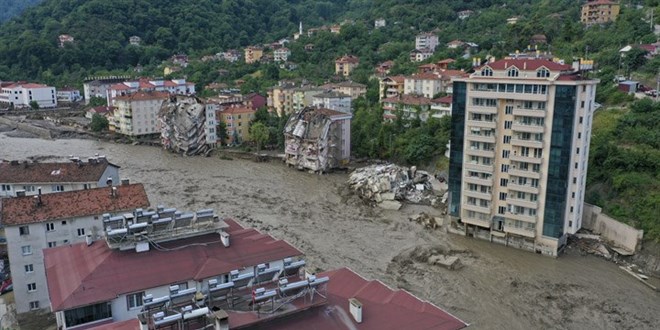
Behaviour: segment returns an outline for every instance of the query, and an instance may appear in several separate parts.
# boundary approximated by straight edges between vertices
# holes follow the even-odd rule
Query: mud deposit
[[[221,216],[231,216],[248,225],[290,242],[304,251],[312,268],[318,270],[347,266],[369,278],[378,278],[390,286],[404,288],[440,306],[479,329],[651,329],[660,324],[660,296],[622,271],[615,265],[591,256],[567,255],[554,259],[477,240],[423,229],[421,225],[407,220],[409,216],[424,211],[437,216],[439,212],[429,207],[405,207],[398,211],[382,210],[366,206],[358,199],[345,193],[346,174],[319,176],[290,169],[277,162],[261,163],[239,160],[223,160],[216,158],[186,158],[173,155],[152,147],[124,145],[83,140],[64,140],[48,141],[7,137],[0,133],[0,159],[24,159],[37,156],[44,160],[74,154],[83,158],[98,153],[107,155],[110,161],[122,166],[121,175],[145,184],[152,205],[163,204],[183,209],[215,208]],[[461,268],[451,270],[428,262],[433,255],[455,256],[460,258]]]

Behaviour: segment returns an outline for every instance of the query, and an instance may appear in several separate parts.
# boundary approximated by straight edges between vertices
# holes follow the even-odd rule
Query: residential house
[[[62,34],[58,36],[58,42],[59,48],[64,48],[66,44],[70,44],[74,42],[75,40],[73,36],[66,34]]]
[[[353,99],[348,95],[338,92],[325,92],[317,94],[312,97],[312,105],[319,108],[324,108],[344,113],[352,113],[351,103]]]
[[[195,94],[195,84],[191,82],[187,82],[186,79],[173,79],[169,80],[159,79],[141,78],[138,80],[131,80],[112,85],[106,91],[107,105],[114,105],[114,99],[119,96],[128,96],[140,91],[148,92],[153,91],[160,92],[164,92],[172,94],[191,95]]]
[[[286,62],[291,55],[291,51],[287,48],[283,47],[274,51],[274,61],[277,62]]]
[[[140,37],[138,36],[131,36],[129,39],[129,44],[135,46],[140,46],[142,41]]]
[[[220,91],[228,88],[229,87],[226,83],[222,83],[214,82],[205,86],[204,89],[207,90],[215,92],[219,92]]]
[[[366,95],[367,90],[367,86],[363,84],[358,83],[351,81],[343,81],[338,83],[328,84],[328,87],[333,91],[337,92],[342,93],[349,96],[354,100],[361,96]]]
[[[66,87],[58,89],[56,93],[58,102],[76,102],[82,100],[82,98],[79,90],[74,88],[69,87]]]
[[[468,18],[474,14],[474,11],[470,10],[464,10],[456,12],[459,19],[464,20]]]
[[[92,119],[95,114],[108,118],[111,117],[114,110],[114,107],[108,106],[99,106],[97,107],[93,107],[86,111],[85,116],[86,118],[91,119]]]
[[[251,139],[249,131],[250,122],[254,119],[255,110],[246,106],[228,106],[218,112],[217,117],[225,123],[228,137],[228,144],[239,144],[245,141],[250,141]]]
[[[451,116],[452,104],[452,96],[448,95],[443,97],[431,100],[430,113],[431,111],[431,117],[436,118],[441,118],[445,116]]]
[[[263,48],[251,46],[244,49],[245,58],[245,62],[249,64],[259,62],[261,59],[263,55]]]
[[[0,197],[32,196],[40,193],[44,194],[76,190],[83,190],[107,186],[109,182],[119,183],[119,166],[109,163],[104,156],[90,157],[86,163],[77,157],[71,157],[71,162],[54,162],[44,163],[38,162],[18,161],[0,162]]]
[[[313,86],[305,86],[294,89],[292,98],[293,100],[293,112],[297,112],[303,109],[303,108],[312,106],[313,102],[314,96],[327,92],[328,90],[321,87]]]
[[[530,40],[530,44],[535,46],[548,44],[547,43],[547,37],[543,34],[536,34],[532,36]]]
[[[174,65],[179,66],[183,68],[186,68],[188,65],[189,59],[187,55],[183,54],[176,54],[171,57],[170,60]]]
[[[250,93],[245,96],[244,99],[245,104],[255,110],[257,110],[261,108],[266,107],[267,103],[267,101],[266,97],[260,94],[256,93]]]
[[[0,88],[0,104],[7,106],[13,106],[17,108],[30,107],[32,102],[36,102],[40,108],[53,108],[57,107],[56,91],[55,87],[35,83],[19,82],[3,82]]]
[[[326,172],[331,169],[339,167],[348,163],[350,159],[350,124],[352,117],[351,113],[316,107],[306,107],[292,114],[289,119],[284,129],[285,143],[285,162],[290,166],[316,172]]]
[[[416,95],[402,95],[395,98],[387,98],[382,100],[383,108],[384,111],[383,116],[384,121],[394,121],[397,117],[397,112],[402,111],[403,118],[415,118],[419,117],[422,121],[426,121],[431,116],[430,109],[432,102],[430,98]]]
[[[447,58],[437,62],[437,70],[445,70],[449,69],[449,65],[455,62],[455,60],[451,58]]]
[[[587,0],[587,2],[582,5],[581,14],[581,22],[587,26],[598,24],[603,24],[615,21],[618,16],[620,11],[620,7],[619,3],[607,0]]]
[[[83,84],[84,96],[85,100],[85,104],[89,104],[91,98],[96,97],[107,98],[107,92],[109,88],[113,85],[124,82],[131,78],[127,76],[104,76],[102,77],[90,77],[86,78]]]
[[[451,49],[455,49],[464,47],[466,44],[466,43],[460,40],[453,40],[446,44],[447,48]]]
[[[414,49],[409,53],[409,57],[411,62],[421,62],[429,58],[433,55],[433,51],[431,49],[425,48],[421,48],[423,49]]]
[[[178,66],[168,65],[164,67],[163,71],[163,75],[165,76],[169,76],[182,70],[182,68]]]
[[[279,117],[283,116],[285,114],[289,114],[293,112],[294,106],[293,95],[298,84],[294,82],[288,81],[280,81],[277,86],[268,89],[267,94],[267,105],[270,112],[276,112]]]
[[[404,89],[404,94],[420,95],[430,99],[440,92],[446,92],[446,85],[439,73],[419,73],[405,78]]]
[[[380,94],[379,98],[381,101],[386,98],[395,98],[404,93],[405,89],[405,76],[401,75],[393,76],[386,77],[380,80],[379,87]]]
[[[427,49],[431,51],[431,53],[433,53],[438,45],[438,37],[436,34],[432,33],[424,33],[417,35],[415,41],[415,49],[421,50],[423,49]]]
[[[125,135],[132,136],[137,136],[160,133],[160,129],[157,116],[164,101],[168,99],[169,94],[165,92],[151,91],[141,91],[125,96],[117,96],[114,100],[114,105],[115,109],[113,119],[110,123],[114,126],[115,132]]]
[[[449,213],[453,220],[460,218],[465,234],[475,237],[483,237],[495,242],[530,250],[555,257],[567,242],[567,236],[574,234],[581,228],[592,121],[595,108],[596,87],[599,81],[582,75],[581,68],[593,66],[591,62],[583,63],[577,62],[572,66],[541,59],[504,59],[486,63],[468,77],[454,79],[449,177]]]
[[[355,56],[351,55],[344,55],[335,61],[335,74],[340,75],[346,77],[350,76],[352,72],[359,64],[359,58]]]
[[[375,69],[376,75],[377,77],[382,78],[387,76],[391,70],[394,65],[394,61],[389,60],[379,64]]]
[[[237,50],[233,49],[231,49],[224,52],[219,53],[220,58],[232,63],[238,61],[241,56],[241,52]]]
[[[44,263],[44,250],[58,246],[68,250],[72,244],[100,237],[103,231],[104,214],[119,214],[137,208],[149,206],[149,201],[143,186],[139,184],[127,184],[118,186],[78,190],[58,193],[0,199],[1,206],[0,213],[7,241],[8,253],[14,291],[16,311],[21,314],[33,310],[47,309],[51,307]],[[78,277],[72,275],[70,267],[69,274],[70,278]]]
[[[341,25],[332,25],[330,28],[330,32],[334,34],[339,34],[341,30]]]
[[[513,17],[507,18],[507,24],[512,25],[518,24],[517,23],[520,19],[521,18],[513,16],[515,17]]]
[[[383,18],[379,18],[374,21],[374,25],[375,29],[378,29],[386,26],[386,20]]]
[[[304,47],[305,51],[313,51],[314,49],[314,44],[308,43],[310,44],[306,44]]]

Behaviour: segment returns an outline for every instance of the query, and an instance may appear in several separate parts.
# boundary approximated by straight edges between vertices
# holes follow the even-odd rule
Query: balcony
[[[490,136],[482,135],[468,134],[466,137],[466,141],[484,142],[489,143],[495,143],[495,135],[488,135]]]
[[[539,172],[535,172],[527,170],[523,170],[511,168],[508,172],[510,175],[515,176],[524,177],[528,178],[539,179],[541,178],[541,174]]]
[[[477,106],[471,105],[473,106],[469,106],[469,113],[488,114],[497,114],[498,109],[494,106]]]
[[[506,218],[515,220],[519,220],[525,222],[536,223],[537,221],[537,216],[531,216],[527,214],[518,214],[514,213],[508,212],[506,214]]]
[[[513,110],[513,115],[516,116],[540,117],[545,118],[547,114],[548,113],[544,110],[538,109],[524,108],[520,107],[522,108],[515,107]]]
[[[485,98],[489,98],[502,99],[502,98],[514,100],[529,101],[547,101],[549,95],[539,93],[535,94],[533,93],[511,92],[499,92],[492,90],[470,90],[470,97]]]
[[[513,190],[525,192],[530,193],[534,193],[538,194],[539,193],[539,189],[538,187],[534,187],[529,184],[524,185],[520,185],[516,183],[514,183],[512,179],[509,183],[509,188]]]
[[[478,177],[472,177],[468,176],[463,180],[467,183],[471,183],[486,186],[492,186],[493,184],[493,178],[485,179]]]
[[[476,149],[469,148],[464,152],[469,155],[473,155],[483,157],[494,158],[495,154],[494,150]]]
[[[521,206],[527,208],[537,209],[538,207],[538,201],[522,200],[524,199],[510,198],[511,197],[507,198],[507,203],[509,203],[513,205]]]
[[[479,219],[471,218],[465,216],[461,218],[462,222],[470,225],[474,225],[485,228],[490,228],[491,226],[491,222],[487,220],[483,220]],[[465,211],[464,214],[466,213]]]
[[[495,129],[497,124],[495,121],[484,121],[468,120],[467,123],[467,125],[481,128],[486,128]]]
[[[532,238],[536,237],[536,233],[535,231],[521,228],[517,228],[510,226],[505,225],[504,227],[504,231],[508,233],[527,237]]]
[[[531,140],[532,139],[526,140],[515,138],[511,138],[511,143],[512,145],[528,147],[537,148],[542,148],[543,146],[543,141]]]
[[[484,193],[479,191],[465,190],[464,189],[463,193],[465,197],[471,197],[478,198],[490,201],[492,200],[492,194],[490,193]]]
[[[493,165],[486,165],[469,162],[465,163],[464,164],[464,169],[480,171],[485,172],[493,172]]]
[[[526,162],[528,162],[534,164],[541,164],[543,159],[541,158],[539,158],[528,156],[527,157],[518,155],[511,155],[510,157],[511,161]]]
[[[489,205],[489,207],[484,207],[477,205],[473,205],[465,203],[463,205],[463,209],[466,210],[472,211],[489,214],[491,213],[491,209]]]
[[[520,122],[514,122],[511,129],[514,131],[524,132],[535,133],[544,133],[545,127],[542,125],[538,125],[524,124]]]

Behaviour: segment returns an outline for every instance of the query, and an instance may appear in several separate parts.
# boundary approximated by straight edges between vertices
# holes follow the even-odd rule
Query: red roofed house
[[[31,102],[36,101],[40,108],[52,108],[57,107],[56,88],[49,86],[40,84],[23,82],[3,82],[3,83],[0,89],[0,103],[4,106],[13,106],[17,108],[26,107],[30,107]]]
[[[137,136],[151,134],[160,134],[159,122],[157,116],[163,103],[170,95],[165,92],[150,91],[148,92],[141,91],[125,96],[119,96],[114,99],[114,104],[115,108],[114,115],[110,123],[114,128],[115,132],[130,136]]]
[[[432,98],[438,93],[446,91],[446,86],[443,82],[440,74],[434,73],[419,73],[405,78],[404,90],[404,94],[410,94],[423,96],[427,98]]]
[[[0,199],[0,220],[5,227],[7,241],[9,261],[11,269],[17,312],[22,313],[32,310],[47,309],[50,305],[43,251],[60,245],[66,252],[74,243],[83,242],[89,237],[99,236],[103,228],[102,215],[106,213],[119,213],[138,208],[149,206],[149,201],[143,186],[139,184],[127,184],[114,187],[107,187],[40,195]],[[69,271],[70,277],[75,278],[75,272]]]
[[[432,50],[428,48],[421,48],[419,49],[414,49],[409,53],[409,57],[411,62],[421,62],[429,58],[433,55],[433,50]]]
[[[141,78],[137,80],[125,81],[111,85],[106,92],[107,103],[110,107],[114,105],[114,99],[119,96],[125,96],[130,95],[139,91],[149,92],[151,91],[164,92],[172,94],[176,94],[191,95],[195,94],[195,84],[190,82],[186,82],[186,79],[177,79],[167,80],[159,79]]]
[[[392,76],[386,77],[380,80],[379,84],[379,88],[380,92],[379,98],[381,101],[385,98],[393,98],[403,94],[404,92],[405,79],[406,77],[402,75]]]
[[[394,62],[390,60],[379,64],[375,69],[376,75],[378,77],[385,77],[390,71],[394,65]]]
[[[13,197],[19,195],[29,196],[37,194],[39,187],[42,193],[46,193],[88,189],[99,187],[105,187],[109,177],[114,183],[119,183],[119,166],[109,163],[104,156],[90,157],[86,163],[77,157],[71,157],[71,162],[31,163],[25,161],[21,163],[18,161],[0,162],[0,197]]]
[[[61,329],[79,328],[99,330],[114,329],[130,330],[159,329],[329,329],[426,329],[451,330],[465,328],[467,324],[433,304],[423,301],[403,290],[395,290],[376,280],[369,281],[346,267],[313,275],[306,271],[301,251],[287,243],[250,228],[245,228],[233,220],[213,217],[211,228],[219,228],[213,233],[200,232],[189,237],[158,243],[158,231],[146,233],[155,249],[147,245],[137,249],[142,237],[112,230],[107,232],[106,239],[88,245],[83,243],[50,249],[45,252],[45,261],[51,305]],[[134,249],[123,249],[114,237],[120,234],[127,241],[136,241]],[[203,211],[198,211],[193,223],[178,227],[187,230],[197,224]],[[160,209],[157,219],[165,218],[160,214],[168,211]],[[158,219],[146,226],[156,226]],[[165,234],[173,230],[164,228]]]
[[[249,127],[251,121],[254,117],[256,110],[248,106],[231,106],[224,108],[217,113],[217,117],[226,124],[226,129],[228,137],[228,144],[239,144],[245,141],[250,141]]]
[[[266,97],[260,94],[256,93],[250,93],[245,96],[244,99],[245,104],[252,108],[252,109],[257,110],[263,107],[266,107],[267,103],[267,101]]]
[[[477,68],[470,76],[453,80],[453,98],[449,182],[449,212],[453,220],[460,218],[465,233],[475,237],[494,237],[492,241],[556,257],[566,242],[567,236],[575,233],[581,228],[592,119],[595,108],[596,87],[599,81],[582,75],[578,68],[593,68],[593,61],[577,62],[572,66],[543,59],[503,59],[489,62]]]
[[[112,117],[113,111],[114,111],[114,107],[108,106],[99,106],[97,107],[93,107],[86,111],[85,117],[89,119],[92,119],[94,114],[97,114],[105,117],[108,118]]]
[[[435,118],[441,118],[445,116],[451,116],[452,104],[452,95],[447,96],[431,100],[431,104],[430,109],[432,114],[431,116]]]
[[[359,65],[359,58],[353,55],[345,55],[335,60],[335,74],[347,77],[351,74],[354,69]]]

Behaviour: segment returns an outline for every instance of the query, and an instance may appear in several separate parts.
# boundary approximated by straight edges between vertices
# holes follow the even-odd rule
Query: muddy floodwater
[[[408,216],[423,211],[440,213],[428,207],[406,206],[401,211],[386,211],[365,206],[353,196],[347,196],[344,184],[348,175],[340,174],[320,176],[292,170],[279,162],[262,163],[240,160],[224,160],[216,158],[186,158],[171,154],[154,147],[125,145],[87,140],[66,140],[46,141],[38,139],[14,138],[0,134],[0,159],[25,159],[36,156],[43,160],[66,159],[70,154],[84,158],[99,153],[121,167],[120,175],[145,184],[152,206],[163,204],[187,210],[214,208],[220,216],[233,217],[245,225],[252,226],[288,241],[303,251],[311,268],[318,271],[347,266],[368,278],[379,279],[390,286],[403,288],[436,304],[479,329],[657,329],[660,324],[660,295],[620,270],[615,264],[590,256],[569,253],[556,259],[446,233],[442,230],[430,231],[413,222],[407,221]],[[438,251],[459,257],[463,268],[451,270],[427,264],[427,258]]]

